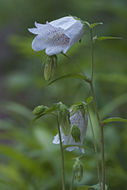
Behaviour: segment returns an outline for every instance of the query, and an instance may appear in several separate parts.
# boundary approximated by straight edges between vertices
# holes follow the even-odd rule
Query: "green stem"
[[[93,81],[94,65],[94,45],[93,36],[93,32],[91,28],[90,30],[91,46],[91,78],[89,82],[93,98],[93,102],[95,111],[97,118],[100,130],[101,140],[101,146],[102,162],[102,190],[105,190],[105,167],[104,152],[104,137],[103,126],[102,126],[98,110],[96,100],[94,89],[93,85]]]
[[[95,136],[92,122],[90,114],[88,109],[87,107],[87,111],[90,123],[92,133],[93,137],[93,140],[94,144],[93,142],[94,146],[95,156],[96,156],[97,168],[98,182],[99,182],[100,188],[101,190],[101,186],[100,173],[99,163],[98,154],[97,145]]]
[[[91,92],[92,92],[93,100],[94,107],[98,122],[100,130],[101,140],[101,147],[102,161],[102,188],[103,186],[102,190],[105,190],[105,166],[104,151],[104,137],[103,126],[102,126],[98,110],[96,100],[94,91],[93,84],[94,83],[90,82]]]
[[[59,137],[60,143],[61,159],[62,163],[62,190],[65,190],[65,175],[64,162],[64,153],[62,144],[62,140],[61,135],[59,121],[57,116],[57,124]]]
[[[70,187],[70,190],[74,189],[73,188],[74,180],[75,176],[74,178],[74,172],[73,174],[72,179]]]
[[[93,81],[93,77],[94,67],[94,48],[93,35],[93,31],[94,30],[90,29],[90,33],[91,43],[91,81]]]

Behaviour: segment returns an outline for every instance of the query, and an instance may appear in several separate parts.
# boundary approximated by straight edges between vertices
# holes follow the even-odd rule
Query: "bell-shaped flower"
[[[80,147],[81,146],[83,145],[84,140],[86,132],[88,121],[87,114],[83,115],[81,111],[79,110],[77,111],[75,111],[77,112],[73,114],[70,118],[71,126],[77,126],[79,128],[80,132],[80,140],[78,142],[73,138],[71,132],[69,135],[65,135],[62,131],[62,128],[61,131],[61,136],[63,144],[64,145],[73,145],[71,146],[66,148],[66,150],[71,151],[75,150],[76,149],[80,149],[82,153],[85,153],[84,148]],[[53,140],[53,144],[59,144],[60,142],[58,133],[54,138]],[[80,146],[76,146],[76,145],[80,145]]]
[[[46,54],[50,56],[53,55],[58,54],[62,52],[65,54],[71,46],[81,39],[81,38],[83,35],[84,31],[84,27],[80,20],[77,20],[71,16],[67,16],[53,21],[51,22],[46,22],[46,24],[40,24],[36,22],[35,23],[36,28],[32,28],[28,29],[30,32],[36,35],[32,43],[32,46],[33,50],[38,51],[45,49]]]

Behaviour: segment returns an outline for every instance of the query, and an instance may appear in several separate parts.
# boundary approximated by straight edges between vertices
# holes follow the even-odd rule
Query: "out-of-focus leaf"
[[[127,75],[115,73],[101,73],[103,74],[98,74],[96,75],[96,79],[102,82],[103,81],[109,82],[113,82],[117,84],[127,85]]]
[[[0,165],[0,177],[1,175],[0,183],[5,183],[5,184],[9,183],[10,186],[19,187],[19,183],[20,185],[21,188],[19,189],[23,189],[25,190],[26,188],[25,183],[21,176],[19,172],[14,166],[4,165]]]
[[[92,188],[95,190],[100,190],[100,184],[95,184],[97,185],[93,185]],[[105,183],[105,190],[108,190],[108,187]],[[102,184],[101,183],[101,185],[102,185]]]
[[[8,40],[9,44],[16,48],[19,52],[23,54],[24,56],[29,57],[31,56],[38,57],[38,58],[43,56],[45,55],[44,51],[38,52],[33,51],[32,47],[31,49],[32,38],[18,36],[16,35],[12,35]]]
[[[127,119],[124,119],[120,117],[111,117],[113,118],[108,118],[102,121],[102,125],[103,124],[114,122],[127,122]]]
[[[17,114],[29,120],[33,119],[32,118],[32,114],[30,110],[24,106],[18,103],[12,102],[8,102],[4,103],[1,103],[0,107],[3,112],[5,110],[9,112],[7,113],[12,113],[17,115]]]
[[[9,130],[15,127],[15,124],[10,120],[4,120],[0,119],[0,129],[5,130]]]
[[[123,94],[120,96],[114,99],[110,102],[105,105],[100,111],[99,114],[100,112],[101,117],[105,117],[106,115],[110,113],[117,108],[123,104],[127,102],[127,93],[126,93],[124,94]]]
[[[95,184],[97,185],[89,186],[82,186],[77,189],[79,190],[100,190],[100,184]],[[105,183],[105,190],[108,190],[108,187]]]
[[[91,190],[95,189],[91,186],[82,186],[77,188],[79,189],[77,190]]]
[[[41,176],[41,173],[39,164],[33,160],[29,158],[22,153],[11,147],[9,147],[5,145],[0,145],[0,153],[7,156],[15,161],[24,168],[24,170],[31,172],[34,172],[36,175]]]

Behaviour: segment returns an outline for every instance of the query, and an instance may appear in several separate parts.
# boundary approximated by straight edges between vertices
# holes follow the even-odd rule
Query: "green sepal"
[[[57,107],[55,103],[54,105],[46,109],[44,109],[46,110],[42,112],[35,117],[32,122],[33,122],[47,114],[51,114],[51,113],[55,114],[55,112],[57,109]]]
[[[79,128],[75,125],[73,125],[71,129],[71,133],[72,137],[73,138],[75,142],[80,142],[81,133]]]
[[[57,109],[59,122],[61,126],[61,128],[64,134],[67,135],[69,134],[70,130],[70,114],[69,110],[66,105],[65,106],[62,102],[58,102],[60,103],[57,103],[56,107],[57,105]]]
[[[70,109],[71,109],[71,111],[70,115],[72,116],[73,115],[79,110],[81,111],[83,115],[85,114],[86,104],[85,102],[81,101],[79,102],[78,102],[72,105]]]
[[[50,56],[46,62],[44,66],[44,76],[45,80],[49,81],[53,76],[55,70],[57,65],[57,56],[55,55],[51,56]]]

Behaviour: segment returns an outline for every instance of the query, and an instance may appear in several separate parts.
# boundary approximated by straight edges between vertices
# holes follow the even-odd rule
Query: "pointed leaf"
[[[90,24],[90,28],[92,29],[97,26],[100,25],[104,24],[101,22],[96,23]]]
[[[89,82],[89,80],[86,76],[78,74],[66,74],[68,75],[64,75],[60,77],[59,77],[56,79],[50,82],[48,85],[50,85],[55,82],[62,79],[67,78],[75,78],[85,80],[87,82]]]
[[[113,118],[108,118],[102,121],[102,125],[103,124],[114,122],[127,122],[127,119],[122,118],[118,117],[111,117]]]
[[[110,36],[100,36],[102,37],[97,37],[93,39],[98,41],[107,40],[118,40],[119,38],[119,40],[123,38],[119,37],[116,37]]]

